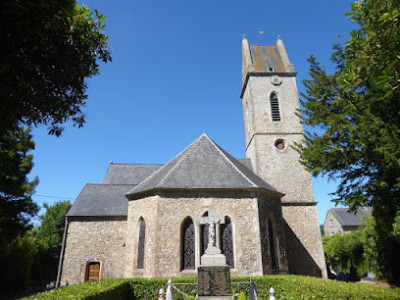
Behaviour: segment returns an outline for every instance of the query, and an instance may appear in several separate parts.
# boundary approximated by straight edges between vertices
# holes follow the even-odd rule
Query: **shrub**
[[[165,291],[167,287],[168,278],[155,278],[151,279],[143,278],[134,278],[130,280],[130,285],[132,293],[133,300],[140,299],[156,299],[158,295],[159,289],[163,288]],[[190,296],[196,295],[197,291],[197,277],[183,277],[179,278],[173,278],[172,281],[182,291]],[[179,300],[184,299],[186,297],[175,291],[174,292],[174,299]],[[185,285],[179,285],[183,283]]]
[[[111,279],[108,280],[85,282],[81,284],[74,285],[45,292],[25,298],[23,299],[30,300],[43,300],[52,299],[56,300],[63,299],[76,299],[99,300],[105,300],[126,299],[130,299],[130,292],[129,279]]]
[[[259,299],[268,299],[269,295],[269,290],[272,286],[275,290],[275,297],[278,299],[400,299],[400,288],[393,289],[369,285],[340,282],[311,277],[292,275],[279,275],[277,276],[266,276],[254,277],[254,281]],[[168,278],[162,278],[149,279],[141,278],[134,278],[132,279],[125,279],[105,280],[98,282],[88,282],[59,289],[39,294],[25,299],[30,300],[36,299],[40,300],[51,299],[103,299],[124,300],[147,299],[145,300],[157,299],[159,288],[166,290]],[[175,283],[179,289],[191,296],[186,299],[192,299],[197,291],[197,287],[193,283],[197,282],[197,277],[173,278],[173,283]],[[232,277],[232,294],[239,293],[240,297],[244,299],[249,297],[249,290],[250,277]],[[185,299],[185,296],[175,292],[175,299]]]
[[[278,299],[400,299],[400,288],[393,289],[371,285],[351,283],[342,282],[323,279],[312,277],[293,275],[278,275],[276,276],[266,276],[254,277],[254,283],[256,287],[257,293],[259,299],[268,299],[269,294],[269,290],[272,286],[275,290],[275,297]],[[233,281],[249,281],[249,277],[233,277]],[[233,290],[238,285],[232,284]],[[234,290],[234,293],[241,292],[238,290]],[[249,295],[248,289],[245,293]]]

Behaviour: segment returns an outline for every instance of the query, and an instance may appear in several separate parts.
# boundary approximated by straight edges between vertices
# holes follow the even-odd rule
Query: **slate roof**
[[[163,165],[155,164],[114,164],[110,164],[108,169],[103,184],[138,184],[161,167]]]
[[[127,216],[128,202],[124,195],[136,185],[120,185],[98,184],[86,184],[85,186],[66,215],[67,217],[74,216]]]
[[[136,195],[159,189],[261,189],[279,193],[275,189],[260,178],[245,166],[226,152],[214,142],[205,134],[203,134],[183,151],[173,159],[128,192],[127,197],[131,199]]]
[[[259,72],[284,72],[286,71],[282,61],[282,59],[279,53],[277,46],[272,46],[250,45],[250,51],[252,62],[254,67],[254,71]],[[272,68],[272,70],[269,69]]]
[[[356,213],[352,212],[348,212],[348,208],[331,208],[330,210],[332,213],[342,226],[357,226],[361,225],[363,217],[367,217],[371,216],[371,209],[369,208],[365,208],[359,209]]]
[[[252,161],[248,158],[243,158],[245,159],[235,159],[239,162],[248,168],[249,170],[253,172],[253,168],[251,162]]]
[[[107,171],[103,184],[138,184],[149,176],[163,166],[162,164],[117,164],[111,163]],[[246,158],[244,159],[238,159],[236,160],[245,166],[252,171],[253,171],[250,159]]]

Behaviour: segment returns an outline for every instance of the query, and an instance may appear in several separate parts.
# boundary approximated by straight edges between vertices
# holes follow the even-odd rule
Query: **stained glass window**
[[[230,268],[234,268],[234,259],[233,244],[232,225],[230,219],[227,217],[225,217],[225,224],[220,224],[220,234],[221,246],[222,254],[224,254],[226,258],[227,264]]]
[[[139,232],[138,251],[137,268],[139,269],[143,269],[144,267],[144,261],[145,243],[145,230],[146,228],[145,221],[142,219],[141,218]]]
[[[200,247],[201,247],[200,251],[201,255],[203,255],[208,246],[208,226],[204,224],[200,225],[200,230],[201,238],[200,236],[201,243]],[[203,214],[203,218],[204,217],[208,216],[208,212],[206,212]]]
[[[195,269],[195,233],[194,226],[193,222],[191,218],[187,218],[189,219],[186,219],[182,226],[182,268],[183,270],[190,269]]]

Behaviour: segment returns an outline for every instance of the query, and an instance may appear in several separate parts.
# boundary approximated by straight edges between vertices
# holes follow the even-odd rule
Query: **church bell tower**
[[[241,95],[243,107],[246,153],[246,157],[250,159],[255,173],[280,192],[286,194],[281,198],[289,267],[289,273],[326,277],[326,271],[316,207],[312,187],[311,176],[299,162],[299,155],[291,146],[296,142],[301,144],[304,138],[302,125],[299,118],[296,114],[300,107],[296,83],[296,73],[293,66],[290,62],[282,41],[278,35],[277,44],[271,46],[257,45],[250,45],[244,36],[242,43],[242,84]]]

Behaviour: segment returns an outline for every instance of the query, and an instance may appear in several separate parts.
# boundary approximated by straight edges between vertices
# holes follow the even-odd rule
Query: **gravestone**
[[[198,269],[198,299],[206,299],[213,300],[232,299],[230,288],[230,269],[227,265],[225,256],[221,252],[216,243],[216,224],[224,224],[224,219],[216,217],[214,209],[210,207],[209,211],[209,215],[200,219],[200,224],[208,226],[208,246],[201,258],[201,263]]]

